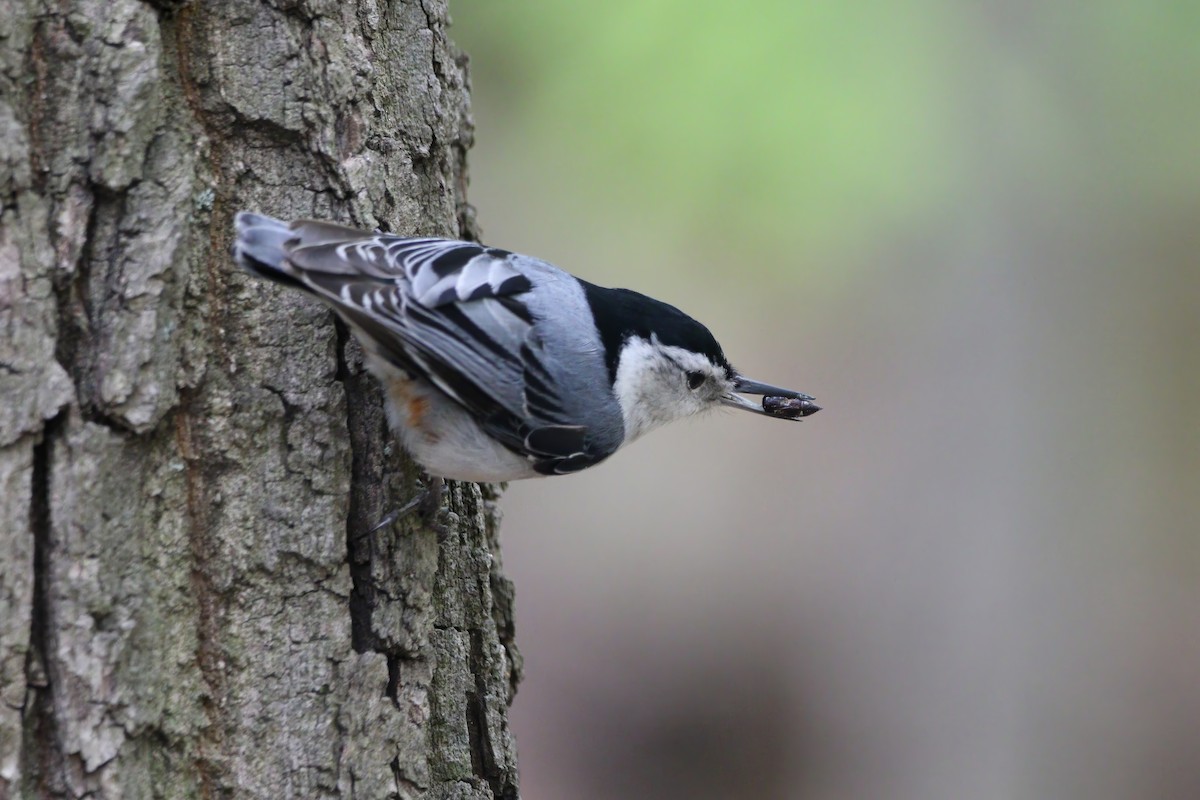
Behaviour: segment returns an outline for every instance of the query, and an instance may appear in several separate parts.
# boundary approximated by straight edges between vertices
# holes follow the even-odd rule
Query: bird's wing
[[[513,253],[472,243],[434,238],[407,238],[383,234],[371,234],[322,222],[298,222],[291,227],[296,236],[283,245],[292,276],[335,309],[354,328],[374,354],[410,374],[428,380],[476,416],[485,430],[509,449],[530,459],[537,471],[552,475],[582,470],[610,455],[612,448],[595,443],[585,422],[566,413],[560,389],[544,361],[545,353],[535,319],[523,297],[534,285],[519,267]]]

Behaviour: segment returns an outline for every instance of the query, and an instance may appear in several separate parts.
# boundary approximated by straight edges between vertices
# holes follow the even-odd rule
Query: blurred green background
[[[541,256],[600,284],[630,286],[680,306],[708,324],[744,373],[814,394],[826,410],[798,425],[732,413],[668,428],[579,477],[514,484],[505,496],[504,560],[518,587],[517,626],[527,674],[513,710],[526,798],[1194,798],[1200,776],[1200,257],[1200,5],[1192,3],[795,3],[612,2],[597,4],[455,0],[453,37],[470,56],[477,141],[471,156],[471,198],[489,243]]]

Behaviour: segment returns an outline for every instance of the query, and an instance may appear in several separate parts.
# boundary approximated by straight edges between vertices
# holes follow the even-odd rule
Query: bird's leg
[[[429,476],[426,487],[420,491],[410,500],[399,508],[387,514],[384,518],[368,531],[368,535],[388,526],[411,513],[417,512],[422,522],[440,533],[445,532],[445,515],[447,510],[443,503],[445,496],[445,481],[440,477]]]
[[[448,508],[444,503],[446,499],[446,488],[444,478],[430,476],[426,487],[418,497],[419,503],[418,510],[423,520],[427,522],[433,523],[448,512]]]

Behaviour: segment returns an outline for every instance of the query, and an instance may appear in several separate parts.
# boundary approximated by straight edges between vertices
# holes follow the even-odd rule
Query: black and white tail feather
[[[320,221],[286,222],[243,211],[236,215],[233,257],[247,272],[306,292],[325,302],[353,329],[370,357],[414,380],[430,383],[466,411],[462,424],[473,424],[525,463],[528,474],[562,474],[580,471],[606,458],[620,446],[623,436],[620,407],[614,403],[584,408],[572,399],[582,390],[594,398],[603,387],[587,385],[595,364],[586,363],[576,372],[547,369],[547,341],[539,329],[539,303],[531,297],[535,283],[548,289],[540,305],[555,304],[555,292],[572,292],[571,286],[559,285],[563,273],[545,262],[468,242],[367,232]],[[579,330],[571,356],[604,365],[598,339]],[[527,476],[509,468],[470,479],[506,480]]]

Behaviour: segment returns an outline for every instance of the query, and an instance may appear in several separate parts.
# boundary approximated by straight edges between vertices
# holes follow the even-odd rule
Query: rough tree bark
[[[412,494],[420,477],[387,436],[376,386],[363,374],[360,350],[318,305],[239,274],[228,257],[231,215],[243,206],[282,216],[318,216],[405,232],[473,236],[463,164],[470,137],[465,65],[447,39],[447,6],[439,0],[157,0],[0,0],[0,786],[0,797],[516,797],[515,755],[505,718],[518,673],[510,620],[511,585],[499,573],[491,495],[470,484],[450,489],[455,522],[444,539],[408,520],[370,536],[368,529]]]

